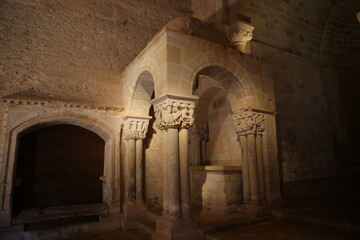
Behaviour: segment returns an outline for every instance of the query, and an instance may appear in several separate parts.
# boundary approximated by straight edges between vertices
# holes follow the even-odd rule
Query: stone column
[[[151,117],[145,116],[124,116],[124,123],[122,132],[125,145],[124,182],[124,197],[122,221],[122,226],[123,230],[127,230],[136,228],[136,221],[146,217],[146,208],[144,200],[143,177],[143,168],[144,164],[143,159],[143,139],[145,138],[148,128],[148,122]]]
[[[247,148],[247,140],[245,135],[239,135],[239,140],[241,148],[242,155],[242,162],[243,162],[242,166],[243,186],[243,199],[244,203],[250,203],[250,188],[249,169],[248,159]]]
[[[162,214],[163,216],[167,216],[169,213],[169,206],[168,195],[169,193],[168,188],[169,190],[168,181],[168,136],[167,131],[162,131],[162,144],[163,150],[162,148],[163,172],[163,210]]]
[[[163,160],[164,168],[164,183],[164,206],[168,208],[168,213],[164,210],[161,218],[157,221],[156,228],[151,239],[171,240],[176,239],[198,239],[200,236],[195,222],[190,219],[189,172],[188,147],[188,128],[193,124],[194,120],[193,116],[195,103],[198,98],[194,96],[182,96],[167,94],[151,101],[154,106],[156,119],[155,124],[163,131],[167,132],[166,137],[163,141],[163,146],[167,146],[167,153]]]
[[[259,132],[258,133],[256,136],[256,144],[257,162],[258,171],[259,185],[259,200],[261,203],[265,203],[266,201],[265,187],[264,172],[263,160],[262,143],[262,134],[263,133]]]
[[[205,165],[206,163],[206,142],[208,138],[208,129],[207,125],[195,125],[189,129],[189,138],[194,148],[192,154],[192,156],[194,160],[194,166],[198,166]]]
[[[188,130],[185,126],[180,129],[179,136],[179,144],[180,162],[180,166],[181,198],[181,215],[186,218],[190,216],[190,184],[189,169],[188,148]]]
[[[179,134],[177,128],[167,128],[168,152],[168,191],[169,217],[180,217],[180,188],[179,190],[180,182],[179,159]]]
[[[135,131],[136,125],[134,122],[130,121],[126,121],[124,124],[123,129],[123,138],[125,145],[125,155],[124,153],[125,158],[124,167],[125,171],[124,172],[125,176],[124,183],[124,202],[126,203],[131,202],[135,200],[135,155],[136,157],[135,150]]]
[[[247,137],[247,143],[248,163],[249,176],[250,186],[250,202],[253,204],[259,204],[259,187],[257,161],[256,147],[255,136],[254,134],[248,134]]]
[[[143,168],[144,164],[143,159],[143,139],[137,139],[136,142],[136,202],[140,204],[144,204],[143,183]]]
[[[234,115],[235,126],[242,151],[243,169],[242,176],[243,174],[243,184],[244,204],[242,205],[240,210],[250,215],[263,215],[266,207],[264,173],[263,167],[262,144],[261,138],[264,131],[264,116],[263,114],[247,110],[242,113]]]
[[[201,141],[201,164],[199,165],[206,165],[207,159],[206,147],[206,143],[208,140],[208,126],[206,125],[199,125],[198,128],[199,133]]]
[[[202,151],[201,144],[201,140],[199,132],[196,126],[194,124],[189,131],[189,139],[192,145],[192,153],[191,151],[192,162],[194,166],[200,166],[202,162],[202,154],[201,149]]]

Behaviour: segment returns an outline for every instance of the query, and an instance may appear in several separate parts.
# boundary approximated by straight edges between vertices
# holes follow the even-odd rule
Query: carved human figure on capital
[[[170,109],[169,107],[165,108],[159,109],[157,113],[157,119],[159,119],[157,124],[160,128],[163,127],[180,127],[187,128],[191,126],[193,124],[194,120],[194,109],[190,108],[173,106]]]

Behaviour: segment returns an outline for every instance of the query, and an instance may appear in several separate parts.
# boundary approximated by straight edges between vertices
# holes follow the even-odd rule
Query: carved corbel
[[[238,21],[231,25],[229,32],[229,37],[233,45],[240,51],[244,53],[250,53],[249,48],[247,48],[247,43],[251,40],[253,36],[252,33],[254,29],[254,26],[246,22],[240,21]]]

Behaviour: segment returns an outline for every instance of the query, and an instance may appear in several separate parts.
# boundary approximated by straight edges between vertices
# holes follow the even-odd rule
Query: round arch
[[[6,175],[3,175],[1,181],[5,183],[1,193],[3,197],[2,202],[2,210],[6,213],[4,217],[11,221],[12,207],[13,187],[18,147],[20,137],[28,132],[44,127],[62,124],[68,124],[78,126],[93,132],[105,141],[104,158],[103,189],[103,202],[109,206],[112,204],[112,200],[116,197],[112,193],[111,189],[115,187],[114,182],[116,175],[114,171],[115,165],[116,137],[107,125],[96,119],[85,115],[69,114],[60,114],[50,114],[38,117],[27,119],[11,129],[7,135],[7,145],[4,150],[5,170]]]
[[[251,105],[250,102],[251,96],[244,82],[239,80],[236,75],[223,66],[214,64],[204,64],[196,73],[191,80],[191,93],[202,83],[198,82],[204,80],[209,82],[210,86],[218,84],[218,88],[220,88],[225,91],[229,102],[231,107],[232,112],[237,112],[246,107],[247,106]],[[203,78],[198,76],[207,76],[207,78]]]
[[[144,70],[139,74],[137,78],[132,92],[131,95],[129,103],[128,110],[132,115],[146,116],[149,114],[149,110],[151,106],[150,101],[154,96],[155,93],[154,80],[153,76],[150,71],[146,70]]]

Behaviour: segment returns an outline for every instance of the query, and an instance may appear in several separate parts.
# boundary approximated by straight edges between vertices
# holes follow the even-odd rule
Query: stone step
[[[7,232],[4,227],[0,233],[0,240],[48,240],[63,239],[71,237],[77,237],[86,235],[117,231],[120,229],[120,224],[119,219],[110,219],[108,220],[87,222],[77,223],[57,224],[59,225],[50,224],[50,225],[46,222],[40,223],[36,223],[36,225],[28,226],[24,232],[24,226],[14,226],[6,228]]]
[[[350,235],[355,236],[360,236],[360,223],[348,222],[344,222],[336,221],[324,218],[317,217],[311,216],[304,216],[293,213],[286,212],[277,210],[272,211],[273,216],[277,219],[311,227],[313,227],[338,233]]]
[[[0,232],[0,239],[3,240],[34,240],[33,234],[29,232],[25,232],[22,231],[18,232]]]
[[[13,219],[13,224],[19,224],[39,222],[51,220],[56,219],[76,217],[83,216],[88,216],[104,214],[108,214],[108,208],[106,204],[102,203],[97,203],[95,204],[90,204],[72,205],[64,206],[50,207],[42,209],[27,209],[23,210],[20,214]]]
[[[150,239],[151,239],[152,234],[155,230],[156,229],[156,225],[155,222],[148,220],[138,221],[137,227],[138,231],[142,233]]]

